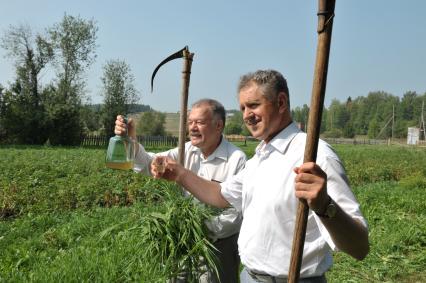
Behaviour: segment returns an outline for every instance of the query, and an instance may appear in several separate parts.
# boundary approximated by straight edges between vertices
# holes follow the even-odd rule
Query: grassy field
[[[185,260],[184,250],[190,248],[172,244],[190,234],[199,254],[208,251],[202,249],[209,245],[197,238],[203,231],[187,232],[209,214],[188,201],[179,197],[177,188],[171,184],[154,180],[131,172],[113,171],[104,167],[105,150],[74,148],[25,147],[0,147],[0,282],[135,282],[161,282],[178,268],[173,263]],[[426,186],[426,150],[412,148],[340,145],[335,147],[344,162],[355,193],[369,222],[371,250],[365,261],[358,262],[341,253],[335,253],[334,266],[327,276],[329,282],[426,282],[426,204],[424,197]],[[249,155],[253,154],[255,143],[240,147]],[[174,255],[168,259],[161,256],[165,253]],[[191,219],[195,222],[187,224],[182,219]]]
[[[166,113],[165,127],[166,133],[170,133],[173,136],[179,137],[179,124],[180,114],[178,113]]]

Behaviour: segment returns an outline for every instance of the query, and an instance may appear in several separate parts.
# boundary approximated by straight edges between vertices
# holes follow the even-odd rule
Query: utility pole
[[[424,113],[424,99],[422,102],[421,120],[420,129],[420,133],[419,140],[425,140],[426,136],[425,128]]]
[[[395,112],[395,108],[393,104],[393,108],[392,121],[392,125],[391,136],[391,140],[393,140],[394,134],[394,122]]]

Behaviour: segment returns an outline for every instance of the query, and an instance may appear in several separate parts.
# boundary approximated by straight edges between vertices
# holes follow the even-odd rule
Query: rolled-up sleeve
[[[150,170],[150,165],[155,155],[154,153],[147,152],[144,147],[140,144],[139,143],[138,149],[135,155],[133,170],[138,173],[142,173],[146,175],[151,175]]]
[[[235,175],[231,178],[220,184],[221,186],[221,191],[222,195],[237,211],[241,211],[242,209],[242,181],[244,177],[246,170],[244,169],[241,171],[236,175]]]
[[[330,196],[342,209],[344,211],[354,219],[358,220],[362,224],[367,228],[367,222],[363,216],[359,204],[354,195],[349,185],[349,181],[347,177],[343,166],[340,160],[332,157],[326,157],[319,165],[327,173],[327,191]],[[322,223],[322,222],[316,214],[313,214],[321,234],[329,245],[331,249],[336,251],[337,249],[329,233]]]

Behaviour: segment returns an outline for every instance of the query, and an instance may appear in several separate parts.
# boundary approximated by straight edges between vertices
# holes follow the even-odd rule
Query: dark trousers
[[[213,271],[209,271],[201,277],[200,282],[203,283],[239,283],[238,278],[240,262],[240,257],[239,257],[237,241],[238,239],[238,233],[229,237],[222,239],[220,239],[213,243],[213,244],[217,250],[215,253],[218,259],[218,267],[219,279]]]
[[[216,249],[215,254],[218,260],[218,267],[219,279],[213,270],[209,270],[201,275],[199,282],[202,283],[237,283],[239,282],[238,278],[240,262],[240,257],[239,257],[237,241],[238,239],[238,233],[229,237],[222,239],[220,239],[213,243]],[[184,275],[179,277],[176,281],[178,283],[188,283]]]

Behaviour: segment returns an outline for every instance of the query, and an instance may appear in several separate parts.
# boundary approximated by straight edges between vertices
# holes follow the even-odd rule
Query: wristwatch
[[[329,197],[329,200],[325,209],[322,213],[315,211],[314,211],[319,217],[326,218],[334,218],[336,214],[337,209],[335,204],[331,197]]]

